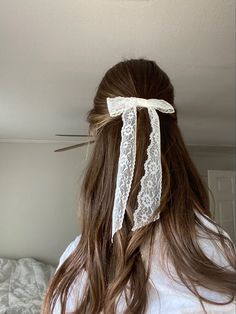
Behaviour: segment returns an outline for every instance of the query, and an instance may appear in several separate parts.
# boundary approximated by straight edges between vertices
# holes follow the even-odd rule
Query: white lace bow
[[[136,135],[137,113],[136,108],[145,106],[148,110],[152,130],[150,134],[150,143],[147,149],[147,159],[144,164],[145,173],[141,180],[141,188],[137,197],[138,206],[134,213],[134,224],[131,231],[133,231],[155,220],[159,219],[159,212],[153,216],[155,210],[159,207],[162,189],[161,147],[160,138],[160,127],[159,118],[156,109],[164,113],[172,113],[175,111],[172,105],[166,101],[161,99],[148,99],[133,97],[123,97],[120,96],[112,98],[107,97],[107,103],[109,114],[113,117],[122,115],[123,126],[121,132],[120,154],[118,164],[118,168],[114,203],[112,217],[112,243],[115,232],[122,228],[123,221],[132,182],[136,157]]]

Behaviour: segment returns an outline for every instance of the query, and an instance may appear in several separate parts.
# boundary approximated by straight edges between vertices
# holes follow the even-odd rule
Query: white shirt
[[[185,285],[180,281],[176,282],[166,273],[166,269],[161,260],[162,255],[160,252],[159,243],[161,228],[159,228],[155,238],[148,285],[148,304],[146,314],[203,314],[204,312],[197,297],[189,291]],[[228,264],[223,254],[213,240],[199,238],[199,242],[206,255],[220,265],[231,268]],[[80,280],[74,282],[69,291],[66,310],[69,312],[75,311],[76,307],[76,297],[82,292],[83,282],[86,278],[86,273],[84,272]],[[214,305],[203,302],[203,303],[208,314],[236,314],[236,300],[233,302],[227,305]],[[215,301],[225,302],[227,299],[225,295],[212,291],[202,287],[198,287],[199,293]],[[64,261],[74,250],[78,244],[80,239],[80,234],[68,246],[60,258],[58,268]],[[122,295],[118,303],[117,314],[122,314],[126,306],[124,296]],[[213,224],[209,222],[201,215],[196,212],[199,218],[210,228],[217,230]],[[168,267],[174,277],[178,280],[178,277],[172,264],[168,261]],[[58,314],[60,313],[60,304],[58,299],[53,313]],[[142,247],[142,257],[145,258],[148,248]],[[225,235],[229,237],[229,235],[222,229]]]

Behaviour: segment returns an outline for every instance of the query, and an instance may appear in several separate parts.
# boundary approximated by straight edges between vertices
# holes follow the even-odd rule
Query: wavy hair
[[[217,223],[213,221],[209,206],[208,192],[202,181],[198,172],[189,155],[177,122],[177,111],[174,101],[174,88],[167,74],[154,61],[140,58],[138,59],[124,59],[112,67],[106,72],[97,89],[92,109],[88,111],[87,120],[89,124],[89,134],[94,136],[95,143],[86,168],[80,192],[79,207],[79,220],[81,235],[79,243],[73,253],[64,261],[50,281],[44,301],[42,312],[46,314],[51,313],[57,299],[60,298],[62,313],[65,314],[69,288],[75,279],[79,277],[85,270],[87,275],[81,298],[78,301],[76,313],[96,314],[100,313],[111,314],[116,313],[117,301],[122,292],[126,296],[127,307],[125,313],[142,314],[146,312],[148,297],[147,288],[150,269],[150,259],[156,230],[160,223],[167,255],[173,264],[181,280],[199,299],[204,309],[203,301],[218,304],[201,296],[195,286],[200,285],[229,296],[230,300],[222,304],[228,304],[234,300],[236,288],[236,258],[235,247],[231,240],[224,234]],[[131,230],[133,223],[133,212],[137,205],[137,197],[140,187],[140,180],[144,173],[143,165],[147,157],[146,152],[149,142],[149,136],[151,129],[147,109],[143,108],[137,112],[137,150],[135,170],[122,229],[115,234],[113,245],[111,241],[111,222],[117,173],[122,123],[121,117],[110,117],[106,103],[106,98],[116,96],[164,99],[173,105],[176,111],[172,114],[163,114],[159,111],[161,135],[161,158],[163,175],[162,182],[162,194],[160,206],[155,210],[160,212],[160,219],[133,232]],[[216,264],[205,255],[197,240],[198,236],[196,225],[210,238],[218,241],[221,245],[231,269],[224,268]],[[141,255],[141,247],[144,243],[148,244],[149,252],[149,266],[146,268]],[[196,215],[195,210],[206,217],[216,227],[218,231],[208,228]]]

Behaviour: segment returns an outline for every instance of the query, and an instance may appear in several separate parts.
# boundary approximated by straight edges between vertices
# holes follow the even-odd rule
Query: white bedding
[[[0,258],[0,314],[39,314],[41,308],[42,302],[49,280],[56,270],[52,265],[43,263],[31,258],[22,258],[17,260],[5,258]]]

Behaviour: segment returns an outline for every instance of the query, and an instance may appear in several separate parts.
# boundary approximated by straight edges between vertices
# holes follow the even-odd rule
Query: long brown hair
[[[112,67],[106,72],[98,87],[94,100],[93,108],[88,112],[87,120],[89,124],[89,133],[95,137],[94,146],[85,173],[80,193],[79,210],[80,214],[81,236],[79,243],[74,251],[59,268],[50,282],[44,302],[43,313],[50,314],[57,298],[61,300],[63,314],[65,313],[68,291],[73,281],[85,271],[87,275],[82,296],[78,303],[76,313],[97,314],[101,312],[111,314],[116,312],[117,300],[122,293],[126,295],[127,309],[125,313],[145,313],[147,306],[147,288],[149,273],[149,266],[146,270],[141,254],[141,246],[148,241],[151,254],[156,229],[161,225],[167,255],[173,264],[181,280],[199,299],[204,309],[203,301],[218,304],[201,296],[196,289],[196,285],[200,285],[229,296],[229,301],[222,304],[230,303],[235,298],[236,284],[236,259],[235,246],[212,219],[209,207],[208,193],[189,155],[177,123],[177,111],[173,114],[164,114],[158,112],[160,118],[162,171],[163,171],[161,204],[157,209],[160,213],[160,219],[133,232],[131,230],[133,223],[133,214],[140,186],[140,180],[144,173],[143,167],[146,157],[146,150],[149,143],[149,135],[151,131],[147,109],[143,108],[137,114],[137,152],[134,176],[129,197],[122,229],[115,234],[113,245],[111,241],[111,222],[121,137],[122,120],[120,116],[114,118],[110,117],[106,103],[106,98],[120,96],[128,97],[157,98],[166,100],[176,108],[174,101],[174,89],[167,75],[154,61],[141,58],[137,59],[125,59]],[[205,255],[198,243],[196,226],[206,233],[208,237],[219,241],[232,270],[218,266]],[[216,227],[218,231],[208,228],[196,215],[195,211],[205,215],[207,219]],[[127,291],[128,284],[130,289],[128,296]]]

